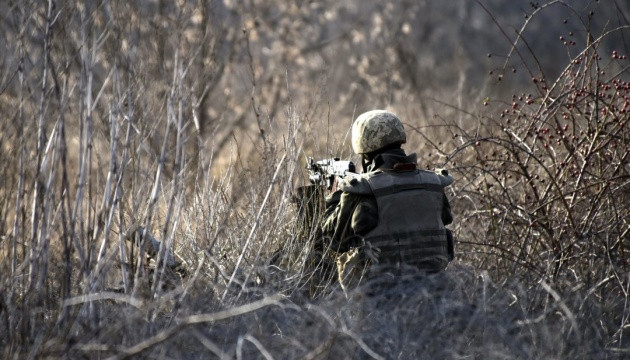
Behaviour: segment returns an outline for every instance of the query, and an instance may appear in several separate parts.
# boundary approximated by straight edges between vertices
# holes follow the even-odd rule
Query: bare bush
[[[453,150],[445,152],[438,148],[444,162],[451,165],[460,180],[455,186],[456,208],[462,209],[462,219],[457,225],[463,257],[490,270],[495,278],[510,279],[517,278],[533,287],[528,291],[545,290],[549,296],[530,303],[531,309],[546,308],[550,299],[560,302],[560,294],[582,294],[580,300],[570,300],[576,315],[565,308],[565,320],[592,319],[592,314],[604,311],[615,315],[597,331],[599,338],[606,338],[606,346],[621,347],[626,345],[623,334],[627,321],[628,257],[627,241],[630,228],[626,220],[628,216],[628,191],[630,175],[627,121],[630,108],[628,89],[628,60],[618,50],[608,51],[602,44],[607,36],[628,32],[628,25],[623,25],[596,36],[586,29],[585,47],[576,49],[575,33],[571,32],[559,39],[569,55],[568,65],[556,79],[548,79],[540,69],[532,69],[524,62],[523,69],[531,74],[532,91],[513,95],[511,99],[484,100],[485,110],[474,116],[475,126],[464,126],[452,121],[443,121],[451,135]],[[556,290],[551,290],[545,282],[551,283]]]

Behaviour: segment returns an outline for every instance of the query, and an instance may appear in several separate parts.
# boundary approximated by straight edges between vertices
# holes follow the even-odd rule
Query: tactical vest
[[[448,263],[447,237],[445,228],[442,219],[444,188],[448,184],[435,173],[421,170],[406,172],[395,172],[391,171],[370,173],[364,175],[376,199],[378,210],[378,225],[365,236],[364,240],[380,250],[378,257],[378,263],[397,266],[401,264],[414,265],[423,270],[431,272],[436,272],[444,269]]]

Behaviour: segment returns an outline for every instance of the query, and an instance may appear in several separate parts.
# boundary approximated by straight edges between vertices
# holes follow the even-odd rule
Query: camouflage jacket
[[[344,252],[361,244],[363,237],[376,227],[378,223],[378,211],[376,199],[373,195],[365,195],[350,193],[339,190],[326,197],[326,207],[322,224],[322,234],[331,240],[330,246],[339,252]],[[406,155],[402,149],[392,149],[384,152],[376,156],[366,172],[373,172],[379,170],[391,170],[397,163],[409,163],[416,164],[417,159],[415,154]],[[450,224],[453,220],[449,203],[445,194],[443,198],[444,203],[441,217],[444,225]]]

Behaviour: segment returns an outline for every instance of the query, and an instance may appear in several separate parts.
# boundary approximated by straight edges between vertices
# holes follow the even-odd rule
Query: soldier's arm
[[[378,208],[375,198],[367,196],[361,196],[357,206],[353,213],[351,226],[354,234],[364,236],[377,226],[378,220]]]
[[[355,232],[353,228],[353,217],[360,202],[361,197],[356,194],[339,191],[328,196],[326,200],[327,207],[322,222],[322,234],[329,238],[331,247],[337,251],[342,252],[349,250],[354,245]]]
[[[340,209],[339,204],[342,192],[340,190],[332,193],[327,196],[325,200],[325,209],[324,214],[322,220],[322,232],[323,236],[332,238],[334,235]]]
[[[450,204],[446,194],[443,193],[443,201],[442,216],[442,220],[444,225],[448,225],[452,223],[453,221],[453,216],[451,210]]]
[[[357,176],[349,176],[339,181],[339,186],[340,194],[337,201],[336,195],[329,195],[327,203],[330,207],[326,209],[326,215],[324,220],[323,229],[325,234],[330,234],[333,245],[338,247],[338,251],[346,251],[357,244],[359,239],[356,235],[363,235],[373,228],[369,228],[370,224],[375,224],[375,219],[370,220],[370,216],[366,213],[372,214],[375,210],[376,204],[371,211],[370,206],[365,204],[363,200],[371,193],[369,186],[366,181]]]
[[[449,201],[445,193],[442,192],[443,197],[442,216],[442,220],[444,225],[448,225],[452,223],[453,218]],[[436,169],[435,173],[436,173],[441,184],[445,187],[449,186],[453,183],[454,179],[453,178],[446,169]]]

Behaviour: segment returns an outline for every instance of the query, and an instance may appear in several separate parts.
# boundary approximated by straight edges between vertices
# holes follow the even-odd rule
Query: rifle
[[[316,161],[315,162],[311,156],[307,160],[306,168],[309,172],[309,179],[312,184],[319,185],[325,185],[328,190],[332,189],[337,177],[344,177],[352,174],[356,174],[356,169],[353,161],[341,160],[338,158],[332,158]]]
[[[336,158],[330,158],[316,161],[311,157],[307,157],[306,169],[308,170],[311,185],[302,186],[297,189],[295,198],[298,205],[297,217],[299,225],[303,223],[299,237],[310,241],[306,242],[310,247],[310,253],[304,265],[310,275],[307,281],[310,297],[316,297],[324,294],[333,282],[336,273],[335,252],[330,247],[330,242],[323,239],[319,224],[325,209],[325,190],[335,190],[337,179],[357,173],[353,162]]]

